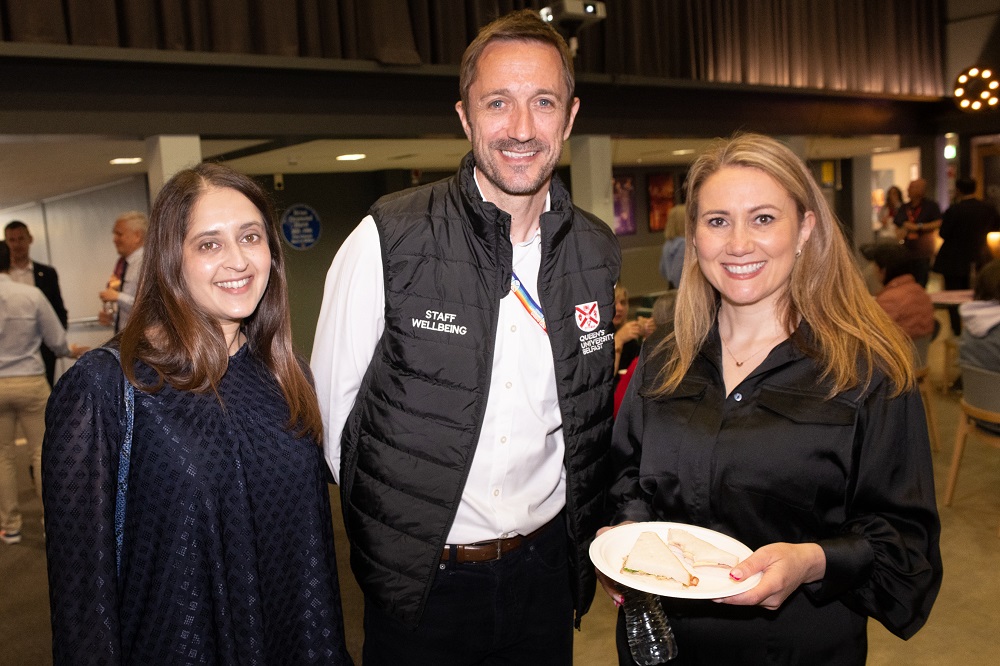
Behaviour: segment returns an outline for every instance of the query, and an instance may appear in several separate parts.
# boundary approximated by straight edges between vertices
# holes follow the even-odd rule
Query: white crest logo
[[[590,332],[596,329],[600,323],[600,316],[597,301],[575,305],[575,316],[578,327],[585,332]]]

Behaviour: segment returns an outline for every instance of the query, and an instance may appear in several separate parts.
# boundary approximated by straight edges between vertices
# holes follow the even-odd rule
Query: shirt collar
[[[142,256],[144,248],[144,245],[140,245],[139,247],[127,256],[125,258],[125,262],[132,262],[137,258]]]

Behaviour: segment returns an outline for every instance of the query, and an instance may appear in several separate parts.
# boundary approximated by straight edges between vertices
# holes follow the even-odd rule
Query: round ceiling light
[[[972,66],[960,73],[956,79],[953,92],[956,103],[962,110],[973,112],[1000,108],[1000,83],[990,68]]]

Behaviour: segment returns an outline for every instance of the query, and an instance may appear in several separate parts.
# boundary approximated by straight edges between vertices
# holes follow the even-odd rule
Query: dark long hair
[[[321,440],[322,424],[315,392],[293,350],[284,258],[273,204],[262,188],[251,178],[219,164],[202,163],[194,167],[180,171],[169,180],[158,195],[152,209],[136,299],[130,316],[120,336],[122,366],[129,381],[145,390],[158,390],[165,382],[175,389],[203,393],[215,392],[228,366],[229,353],[220,324],[214,318],[197,308],[183,277],[183,246],[195,203],[210,189],[232,189],[246,196],[260,212],[264,221],[271,261],[268,284],[255,311],[243,321],[243,331],[248,340],[249,351],[270,370],[280,387],[290,411],[289,429]],[[158,384],[142,386],[135,376],[134,360],[141,360],[157,372]]]

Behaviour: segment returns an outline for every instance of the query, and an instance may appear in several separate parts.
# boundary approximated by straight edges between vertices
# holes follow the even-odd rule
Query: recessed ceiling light
[[[337,156],[336,159],[338,161],[354,161],[361,160],[366,158],[366,154],[360,153],[355,154],[345,154]]]
[[[673,150],[672,155],[676,156],[680,156],[692,154],[696,151],[693,149],[680,149],[678,150]]]
[[[110,160],[110,164],[115,165],[129,165],[141,163],[144,159],[140,157],[122,157],[120,158],[115,158]]]

